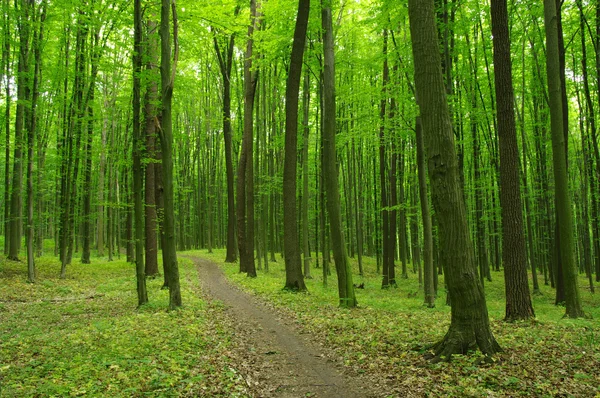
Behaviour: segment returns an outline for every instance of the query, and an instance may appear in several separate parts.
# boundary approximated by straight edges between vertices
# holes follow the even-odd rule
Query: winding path
[[[202,289],[209,299],[218,300],[225,305],[225,317],[230,320],[240,347],[233,355],[242,362],[235,364],[254,393],[262,397],[321,397],[332,398],[375,397],[366,381],[360,382],[357,377],[344,374],[343,366],[322,354],[314,344],[301,335],[291,322],[286,322],[274,311],[250,295],[230,285],[218,265],[206,259],[196,257],[192,258],[198,269]]]

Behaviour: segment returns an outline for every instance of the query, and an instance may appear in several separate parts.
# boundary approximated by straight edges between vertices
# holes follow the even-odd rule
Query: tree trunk
[[[235,233],[236,217],[236,213],[234,193],[234,176],[232,146],[231,111],[231,72],[233,59],[234,39],[234,34],[230,35],[228,44],[222,53],[216,36],[213,37],[214,45],[219,64],[223,82],[223,132],[225,148],[225,161],[227,180],[227,226],[226,257],[225,262],[232,263],[237,260]],[[237,15],[239,8],[234,12]]]
[[[336,123],[335,77],[334,39],[330,0],[323,0],[321,13],[323,36],[323,57],[324,61],[323,70],[323,139],[324,162],[323,167],[324,180],[327,202],[334,259],[338,278],[339,306],[346,308],[353,308],[357,306],[357,301],[355,296],[351,266],[346,251],[346,246],[342,227],[340,198],[336,160],[336,149],[335,145]]]
[[[172,148],[173,144],[171,107],[175,75],[178,57],[178,47],[177,36],[178,30],[175,0],[161,0],[161,22],[160,26],[161,44],[161,80],[162,104],[160,138],[161,143],[164,207],[164,238],[163,255],[169,290],[169,309],[176,309],[182,305],[175,241],[175,224],[173,190],[173,165]],[[170,17],[172,7],[173,13],[173,38],[174,42],[173,61],[173,66],[171,66],[171,50]]]
[[[252,71],[253,53],[253,35],[257,24],[256,1],[250,0],[251,16],[251,22],[248,28],[248,37],[244,65],[244,120],[241,152],[239,162],[236,198],[237,202],[237,224],[238,246],[240,261],[240,272],[246,272],[249,277],[256,277],[256,271],[254,259],[254,214],[253,147],[253,112],[258,73],[256,69]]]
[[[302,174],[302,180],[303,184],[302,191],[302,248],[304,263],[304,278],[308,279],[312,279],[310,270],[311,256],[309,246],[309,216],[308,212],[309,192],[308,158],[309,152],[308,153],[309,126],[310,85],[310,77],[308,69],[305,69],[303,92],[303,139],[302,162],[303,171]]]
[[[8,258],[18,262],[21,245],[22,203],[22,182],[23,178],[22,173],[23,153],[23,131],[26,120],[30,112],[26,105],[30,99],[29,78],[29,67],[30,9],[35,6],[33,0],[19,0],[20,8],[16,9],[18,16],[19,48],[19,54],[17,84],[17,101],[15,121],[14,149],[13,162],[13,175],[11,187],[10,211],[9,242],[9,247]],[[14,6],[17,7],[17,1]]]
[[[417,157],[417,162],[419,185],[419,194],[423,227],[423,253],[424,285],[424,295],[425,293],[424,304],[429,308],[435,308],[435,302],[434,272],[433,261],[433,244],[432,225],[429,206],[427,183],[425,157],[426,159],[423,136],[423,131],[421,117],[419,116],[416,121],[416,135]]]
[[[432,198],[438,221],[441,250],[445,253],[445,274],[452,302],[450,326],[445,338],[434,346],[436,360],[449,357],[454,354],[463,354],[477,347],[486,355],[493,355],[501,350],[491,331],[483,288],[478,278],[468,226],[466,220],[465,206],[461,189],[451,121],[444,88],[435,19],[433,0],[409,0],[409,14],[415,70],[415,79],[418,102],[423,120],[424,140],[431,184]]]
[[[296,195],[297,173],[297,142],[299,90],[301,77],[302,66],[310,4],[310,0],[299,0],[288,77],[286,86],[285,103],[285,112],[286,116],[285,127],[285,154],[283,176],[284,241],[286,280],[285,289],[300,291],[306,290],[300,259],[300,251],[297,227],[297,204]]]
[[[555,198],[558,229],[559,253],[565,292],[566,316],[576,318],[584,315],[579,294],[577,269],[574,259],[573,226],[570,197],[568,188],[567,161],[563,120],[563,109],[559,57],[559,41],[557,23],[557,13],[555,0],[544,0],[544,8],[547,56],[548,91],[550,100],[553,159],[555,186]]]
[[[527,255],[525,242],[519,172],[519,159],[515,120],[513,108],[514,104],[514,96],[512,80],[512,66],[510,56],[510,39],[509,34],[507,4],[506,0],[491,0],[492,27],[494,52],[495,85],[497,106],[498,134],[500,157],[500,196],[502,220],[502,235],[503,243],[502,260],[504,268],[505,280],[506,307],[505,320],[510,321],[535,317],[531,301],[527,273]]]
[[[147,161],[145,171],[145,256],[145,273],[147,277],[154,277],[159,274],[158,259],[157,220],[156,195],[156,171],[157,145],[156,140],[157,136],[158,112],[156,104],[158,100],[158,83],[156,66],[158,62],[158,46],[157,23],[154,19],[155,15],[153,14],[147,22],[146,45],[145,50],[147,63],[146,68],[146,87],[144,112],[145,120],[145,140]]]
[[[144,227],[143,222],[144,218],[143,197],[143,185],[142,154],[142,145],[143,141],[141,131],[141,92],[142,52],[142,21],[141,0],[134,0],[134,43],[133,66],[133,132],[132,149],[133,171],[132,179],[133,185],[135,229],[135,256],[138,302],[138,307],[148,302],[148,297],[146,287],[146,279],[144,263]]]
[[[2,56],[4,70],[3,68],[5,83],[5,167],[4,180],[5,184],[4,195],[4,217],[3,221],[4,229],[4,255],[8,255],[9,251],[10,235],[10,180],[10,129],[11,119],[10,115],[11,105],[10,77],[11,65],[11,53],[10,46],[12,39],[9,28],[10,22],[9,2],[6,0],[3,3],[3,19],[4,41]]]

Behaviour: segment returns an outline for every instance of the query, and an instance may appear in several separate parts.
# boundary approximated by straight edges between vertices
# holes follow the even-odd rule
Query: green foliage
[[[55,259],[43,258],[38,261],[38,284],[27,284],[23,264],[6,261],[0,264],[0,318],[0,397],[48,396],[108,396],[112,397],[153,396],[247,396],[245,384],[225,355],[231,336],[216,320],[215,313],[221,310],[200,299],[196,270],[188,260],[180,260],[182,276],[182,292],[186,297],[186,306],[179,311],[168,312],[168,291],[160,290],[162,278],[147,281],[151,304],[136,310],[134,266],[121,261],[107,263],[95,261],[92,265],[72,264],[67,281],[58,279],[59,265]]]
[[[471,397],[492,396],[594,396],[600,393],[600,370],[597,365],[600,360],[600,298],[582,290],[584,305],[594,319],[575,320],[563,319],[564,309],[553,305],[554,294],[549,286],[540,286],[542,294],[533,298],[537,316],[533,322],[504,323],[504,282],[502,273],[493,272],[493,283],[486,284],[486,295],[493,332],[505,352],[497,357],[492,365],[481,365],[482,356],[479,352],[468,356],[456,356],[451,363],[430,364],[423,358],[427,346],[441,339],[448,328],[450,309],[445,303],[445,294],[441,290],[434,309],[423,307],[423,294],[413,273],[408,280],[401,280],[397,289],[381,290],[381,277],[373,272],[375,265],[373,259],[363,257],[365,264],[365,277],[355,283],[364,283],[365,289],[356,291],[360,307],[354,311],[337,308],[335,275],[330,276],[329,287],[323,288],[320,272],[311,272],[317,277],[306,281],[309,294],[296,294],[281,290],[284,273],[283,260],[279,259],[280,264],[270,264],[268,273],[261,273],[258,278],[248,278],[239,273],[235,264],[224,264],[223,267],[229,279],[251,293],[273,302],[279,310],[295,319],[298,325],[335,350],[348,366],[358,373],[376,374],[397,387],[398,393],[409,390],[420,396],[467,396]],[[221,250],[209,256],[213,261],[221,262],[225,255]],[[439,285],[443,287],[443,276]]]

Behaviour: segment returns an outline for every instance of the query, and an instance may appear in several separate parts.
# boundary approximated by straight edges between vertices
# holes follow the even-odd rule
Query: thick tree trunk
[[[445,253],[445,274],[452,302],[450,327],[444,339],[434,346],[436,358],[449,358],[452,354],[465,353],[477,347],[486,355],[493,355],[501,350],[491,331],[483,288],[477,276],[472,244],[469,234],[454,145],[454,139],[441,70],[441,62],[439,53],[433,0],[409,0],[409,14],[415,70],[415,79],[418,102],[423,120],[424,140],[428,162],[432,199],[438,220],[441,250]]]
[[[297,174],[297,143],[299,90],[301,78],[302,65],[310,4],[310,0],[299,0],[288,77],[286,86],[285,103],[285,112],[286,116],[285,127],[285,154],[283,176],[284,241],[286,278],[285,289],[300,291],[306,290],[301,264],[299,243],[297,227],[297,203],[296,196]]]

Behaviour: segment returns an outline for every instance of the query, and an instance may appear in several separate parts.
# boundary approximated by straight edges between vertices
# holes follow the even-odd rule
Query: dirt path
[[[362,382],[355,376],[344,375],[343,366],[322,354],[320,349],[302,335],[292,323],[284,321],[278,314],[255,298],[230,285],[226,280],[220,268],[213,262],[199,258],[192,258],[199,269],[200,280],[203,290],[209,298],[221,301],[225,306],[225,317],[231,322],[226,322],[234,329],[237,348],[231,354],[236,362],[235,366],[242,374],[251,389],[259,397],[323,397],[332,398],[373,397],[377,395],[369,389],[367,380]]]

